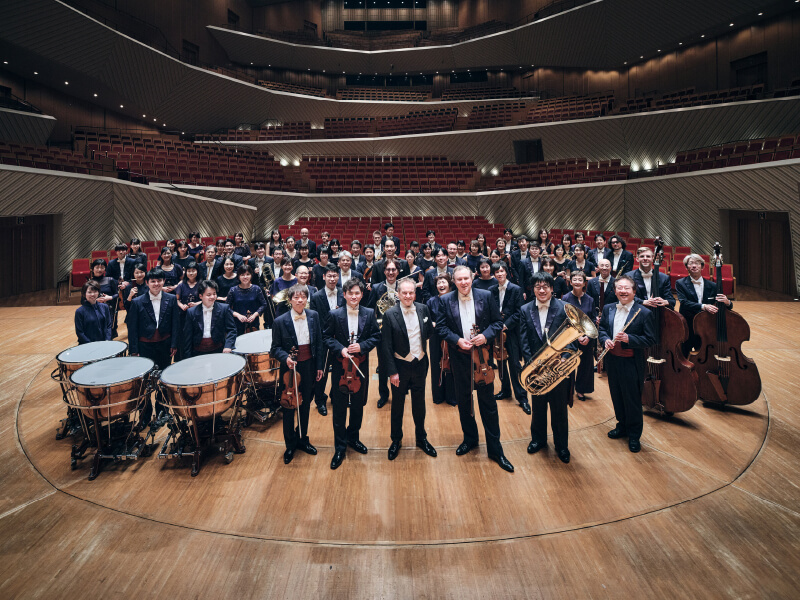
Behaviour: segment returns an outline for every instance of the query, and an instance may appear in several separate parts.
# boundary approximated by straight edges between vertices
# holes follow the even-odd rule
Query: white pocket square
[[[429,319],[427,318],[429,317],[425,317],[423,320],[423,323],[427,323]]]

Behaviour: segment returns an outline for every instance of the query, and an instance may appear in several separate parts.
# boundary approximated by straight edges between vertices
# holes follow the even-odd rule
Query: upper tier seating
[[[72,173],[89,174],[94,171],[101,175],[104,168],[102,164],[88,160],[80,153],[65,149],[53,148],[42,146],[25,145],[12,142],[0,142],[0,164],[51,170]]]
[[[407,115],[391,117],[380,117],[376,123],[376,133],[381,136],[412,134],[448,131],[453,130],[458,114],[457,108],[442,109],[425,111],[412,111]]]
[[[422,31],[394,32],[372,32],[366,33],[353,31],[335,30],[325,34],[329,46],[334,47],[367,51],[406,48],[417,46],[422,38]]]
[[[354,87],[337,91],[337,98],[344,100],[388,101],[415,102],[424,102],[429,98],[429,94],[425,92],[406,90],[402,90],[394,88],[382,87],[373,88],[369,87]]]
[[[301,165],[301,171],[309,180],[316,192],[325,193],[345,193],[352,192],[367,193],[390,192],[454,192],[472,190],[481,175],[472,161],[451,161],[444,157],[400,156],[304,156]]]
[[[326,118],[324,122],[324,137],[327,139],[354,138],[367,137],[373,126],[375,119],[368,117],[350,117],[346,118]]]
[[[259,80],[259,85],[270,89],[298,94],[320,97],[326,97],[327,95],[324,89],[278,82]]]
[[[664,110],[676,108],[721,104],[725,103],[759,99],[764,96],[764,88],[762,84],[752,86],[726,89],[701,93],[696,93],[694,87],[667,93],[661,96],[650,95],[631,99],[620,105],[616,111],[620,114]],[[781,95],[776,93],[776,97],[795,94],[788,94],[784,91]]]
[[[200,145],[173,138],[145,137],[104,133],[78,131],[75,138],[85,140],[86,152],[95,157],[107,157],[113,159],[118,170],[127,170],[133,175],[141,175],[149,180],[196,185],[252,189],[288,190],[292,187],[286,178],[280,164],[268,153],[254,150],[246,150],[210,145]]]
[[[496,127],[500,127],[518,124],[518,119],[515,119],[515,113],[526,109],[528,105],[524,102],[507,102],[505,103],[481,105],[473,106],[468,119],[467,129],[479,129]]]
[[[527,93],[518,91],[515,87],[492,87],[484,85],[454,85],[444,89],[441,99],[443,101],[474,100],[508,98],[526,97]]]
[[[304,140],[311,139],[311,126],[310,122],[300,122],[296,123],[286,123],[282,125],[265,127],[260,129],[231,129],[224,133],[213,134],[207,135],[201,134],[195,137],[199,141],[256,141],[279,140]]]
[[[464,41],[486,36],[497,32],[506,30],[510,28],[510,24],[497,20],[496,19],[467,28],[441,28],[431,30],[429,35],[418,44],[422,46],[452,45]]]
[[[609,113],[613,103],[613,96],[609,94],[595,96],[584,96],[564,97],[545,100],[541,100],[531,106],[525,120],[526,123],[539,123],[598,117]]]
[[[487,183],[487,189],[495,190],[534,187],[563,185],[624,180],[628,178],[629,166],[622,166],[619,159],[608,161],[588,162],[586,158],[571,158],[516,165],[505,165],[499,174]]]
[[[657,175],[667,175],[766,162],[800,158],[800,135],[788,134],[783,136],[763,139],[748,140],[693,150],[679,152],[674,163],[658,166]]]

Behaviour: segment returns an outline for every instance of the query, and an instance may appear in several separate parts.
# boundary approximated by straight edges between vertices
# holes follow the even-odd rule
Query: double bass
[[[697,369],[699,378],[697,389],[699,397],[705,402],[727,405],[745,405],[754,402],[761,393],[762,383],[755,362],[742,353],[742,343],[750,340],[750,327],[742,316],[730,309],[722,302],[716,301],[717,311],[715,315],[703,310],[695,316],[693,323],[694,331],[701,341],[699,351],[690,356]],[[718,294],[722,294],[722,257],[720,244],[716,243],[714,247],[715,276]]]
[[[681,344],[688,338],[689,332],[685,318],[668,306],[649,307],[654,313],[656,325],[655,344],[646,350],[646,374],[642,396],[642,405],[669,415],[691,409],[697,400],[697,376],[694,365],[683,355]],[[659,297],[659,270],[663,260],[663,241],[657,236],[650,298]]]

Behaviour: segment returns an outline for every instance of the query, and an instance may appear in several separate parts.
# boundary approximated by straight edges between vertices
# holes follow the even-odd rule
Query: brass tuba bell
[[[564,307],[567,318],[557,330],[551,339],[545,331],[545,343],[523,368],[520,374],[520,382],[525,389],[533,395],[543,395],[551,390],[578,368],[580,360],[580,351],[564,349],[570,344],[582,336],[586,336],[594,339],[598,337],[598,331],[591,319],[578,309],[570,304],[565,303]],[[568,356],[563,362],[561,356],[568,352]]]

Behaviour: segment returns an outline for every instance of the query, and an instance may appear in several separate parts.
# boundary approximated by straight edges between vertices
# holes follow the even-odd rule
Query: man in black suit
[[[366,305],[375,310],[377,316],[382,316],[378,308],[379,301],[388,293],[392,293],[396,295],[398,291],[398,268],[396,260],[388,259],[384,261],[384,270],[386,279],[380,283],[376,283],[373,287],[370,298]],[[379,399],[377,404],[377,408],[382,408],[389,400],[388,371],[387,373],[386,364],[381,353],[378,353],[378,383]]]
[[[422,299],[423,303],[427,303],[430,298],[438,296],[438,292],[436,286],[436,277],[443,274],[447,273],[452,276],[453,269],[448,266],[448,256],[445,250],[440,247],[434,254],[435,267],[425,272],[422,288]]]
[[[383,282],[386,278],[384,272],[384,268],[387,260],[393,260],[398,268],[399,273],[398,277],[400,278],[410,274],[410,270],[407,261],[396,256],[396,245],[391,239],[384,242],[384,257],[379,261],[375,265],[372,272],[372,284],[374,289],[375,284]]]
[[[606,246],[606,238],[601,232],[595,236],[595,248],[590,249],[586,258],[593,263],[599,266],[599,260],[602,260],[603,258],[611,260],[612,250]]]
[[[202,281],[198,287],[198,293],[202,303],[189,308],[186,314],[182,339],[183,349],[183,358],[221,352],[230,353],[235,344],[237,331],[232,311],[228,304],[216,302],[218,289],[217,283],[213,281]]]
[[[198,280],[204,280],[215,281],[218,276],[222,274],[223,270],[222,265],[222,261],[216,257],[216,246],[212,245],[208,245],[205,251],[205,254],[203,262],[197,263],[198,275]]]
[[[466,265],[466,260],[458,257],[458,245],[454,242],[449,242],[446,247],[448,258],[448,267],[453,268],[462,265]]]
[[[330,312],[345,305],[344,297],[341,290],[337,285],[339,273],[335,265],[328,264],[324,277],[325,286],[313,295],[310,302],[310,308],[319,314],[323,330],[326,325]],[[318,412],[323,416],[327,416],[327,398],[325,391],[328,379],[328,373],[333,361],[329,351],[326,351],[327,358],[322,379],[316,383],[314,394]]]
[[[514,250],[510,250],[509,256],[511,273],[515,274],[517,279],[517,283],[522,289],[522,293],[526,294],[530,287],[530,279],[534,272],[538,272],[540,268],[538,252],[538,243],[536,246],[536,256],[534,257],[528,238],[524,235],[520,235],[516,240],[517,246]],[[535,271],[533,265],[534,261],[536,265]]]
[[[639,269],[627,273],[635,282],[636,298],[649,308],[664,306],[674,309],[675,299],[671,291],[670,279],[668,275],[662,272],[658,272],[658,282],[655,282],[653,263],[654,258],[653,251],[646,246],[638,250]]]
[[[263,289],[268,288],[273,280],[269,275],[264,274],[271,269],[274,275],[274,259],[266,255],[266,245],[262,242],[255,242],[254,247],[255,255],[249,259],[247,264],[251,267],[255,275],[253,283],[257,284]]]
[[[483,346],[490,344],[501,331],[503,326],[499,308],[492,298],[491,292],[472,288],[472,273],[467,266],[458,266],[454,271],[456,291],[443,295],[434,319],[438,335],[448,343],[455,392],[464,439],[455,452],[459,456],[464,455],[477,446],[479,441],[477,425],[472,407],[473,387],[477,387],[478,404],[485,432],[488,455],[505,470],[513,472],[513,466],[504,455],[500,439],[500,429],[496,402],[493,396],[493,384],[474,385],[472,362],[473,347],[478,351]],[[473,327],[477,328],[478,333],[472,336]]]
[[[351,278],[355,278],[363,281],[362,273],[352,268],[353,259],[349,251],[342,251],[339,255],[338,263],[339,271],[339,276],[338,285],[341,287],[345,282]]]
[[[366,403],[368,389],[369,363],[369,352],[380,343],[381,333],[378,326],[374,310],[359,305],[365,289],[363,283],[357,279],[350,279],[343,288],[346,306],[331,311],[324,330],[324,342],[334,358],[331,393],[335,450],[331,463],[331,469],[339,468],[346,455],[347,445],[365,455],[369,450],[358,440],[363,417],[363,407]],[[360,390],[356,393],[343,392],[338,385],[344,369],[343,361],[351,361],[353,356],[363,358],[359,366]],[[347,427],[348,401],[350,410],[350,423]]]
[[[628,436],[630,452],[640,452],[640,439],[643,427],[642,408],[641,400],[645,376],[645,363],[644,350],[655,343],[655,324],[651,311],[635,301],[635,284],[632,278],[624,275],[615,280],[615,289],[619,303],[607,304],[604,308],[599,327],[599,343],[609,351],[604,359],[605,367],[608,377],[609,388],[617,421],[616,427],[608,433],[609,438],[616,439]]]
[[[615,235],[610,238],[612,250],[612,254],[609,258],[612,264],[612,274],[616,277],[626,273],[632,269],[634,260],[632,253],[625,249],[627,244],[624,239],[619,236]]]
[[[495,400],[499,400],[511,397],[511,391],[513,386],[514,395],[520,406],[526,414],[531,414],[531,409],[527,399],[527,393],[520,383],[519,375],[521,370],[520,325],[520,318],[519,309],[523,306],[522,288],[508,281],[508,268],[503,260],[492,265],[492,272],[499,285],[491,289],[492,295],[500,310],[503,326],[502,330],[506,335],[505,348],[509,359],[500,361],[497,368],[500,372],[501,391],[494,396]]]
[[[375,258],[375,248],[373,244],[366,244],[363,249],[363,254],[359,257],[359,261],[355,268],[362,273],[364,282],[367,289],[367,291],[371,290],[372,272],[376,263]]]
[[[227,257],[233,258],[236,272],[239,268],[243,263],[243,257],[235,252],[235,245],[234,241],[230,239],[226,239],[224,245],[224,252],[220,259],[222,263]]]
[[[611,262],[607,259],[601,259],[598,265],[598,275],[588,281],[586,292],[592,299],[597,312],[594,316],[596,324],[599,324],[604,306],[617,301],[614,288],[614,277],[611,276]]]
[[[522,307],[520,313],[522,353],[526,364],[546,344],[549,332],[555,332],[567,318],[563,301],[553,297],[554,279],[549,273],[541,272],[533,276],[532,286],[535,299]],[[570,462],[570,453],[568,447],[568,406],[570,405],[572,376],[566,378],[547,393],[532,396],[532,413],[531,428],[532,440],[528,447],[528,453],[533,454],[547,446],[547,410],[549,404],[555,449],[560,460],[565,463]],[[565,349],[576,350],[574,342]]]
[[[394,241],[395,247],[395,251],[398,251],[400,246],[400,240],[398,236],[394,236],[394,227],[393,223],[389,222],[384,225],[384,234],[380,241],[381,245],[385,248],[385,244],[388,239]]]
[[[720,302],[726,305],[728,309],[732,309],[732,301],[723,294],[718,293],[717,283],[701,276],[704,265],[704,259],[696,254],[689,254],[683,261],[690,275],[676,281],[676,290],[680,304],[679,312],[686,320],[689,331],[689,336],[682,346],[683,354],[688,357],[691,350],[700,348],[700,338],[694,333],[693,324],[694,317],[703,310],[715,315],[719,310],[715,302]]]
[[[510,252],[518,246],[517,240],[514,239],[513,232],[512,228],[505,228],[503,234],[503,239],[505,240],[507,249]]]
[[[130,284],[135,260],[127,254],[128,248],[126,244],[116,244],[115,249],[117,257],[109,262],[106,271],[106,275],[118,282],[121,286],[121,290],[126,289]]]
[[[298,245],[306,244],[309,248],[309,252],[308,257],[312,259],[316,258],[316,250],[317,246],[315,242],[308,237],[309,233],[308,228],[301,228],[300,235],[300,240],[298,241]]]
[[[428,340],[434,336],[433,322],[427,306],[415,302],[416,286],[412,280],[406,279],[399,283],[400,302],[388,310],[383,316],[382,331],[382,347],[383,359],[392,387],[391,428],[391,443],[388,453],[389,460],[394,460],[398,455],[403,435],[402,427],[406,394],[411,391],[411,406],[415,427],[416,445],[430,456],[435,457],[437,452],[428,441],[424,425],[426,412],[425,403],[425,385],[429,367],[429,361],[426,351]]]
[[[127,319],[129,352],[131,356],[141,356],[153,360],[157,369],[162,370],[169,366],[178,348],[180,333],[179,309],[175,295],[162,291],[166,274],[159,268],[149,270],[145,279],[149,292],[133,300]],[[148,423],[152,414],[152,406],[148,401],[142,411],[141,423]],[[158,405],[162,404],[159,392],[156,402]]]
[[[426,235],[428,243],[431,248],[432,255],[436,253],[442,246],[436,242],[436,235],[434,230],[427,230]]]
[[[291,310],[275,319],[272,330],[272,345],[269,354],[281,363],[280,382],[283,387],[283,376],[290,369],[300,378],[295,391],[300,395],[299,410],[283,407],[283,430],[286,448],[284,455],[284,464],[290,463],[297,448],[311,455],[317,455],[317,450],[310,442],[308,434],[309,411],[315,383],[322,379],[325,359],[320,318],[316,312],[305,308],[308,301],[308,286],[296,284],[288,289],[288,294],[291,304]],[[299,415],[297,428],[295,426],[295,412]],[[296,357],[291,355],[292,349],[297,351]]]

